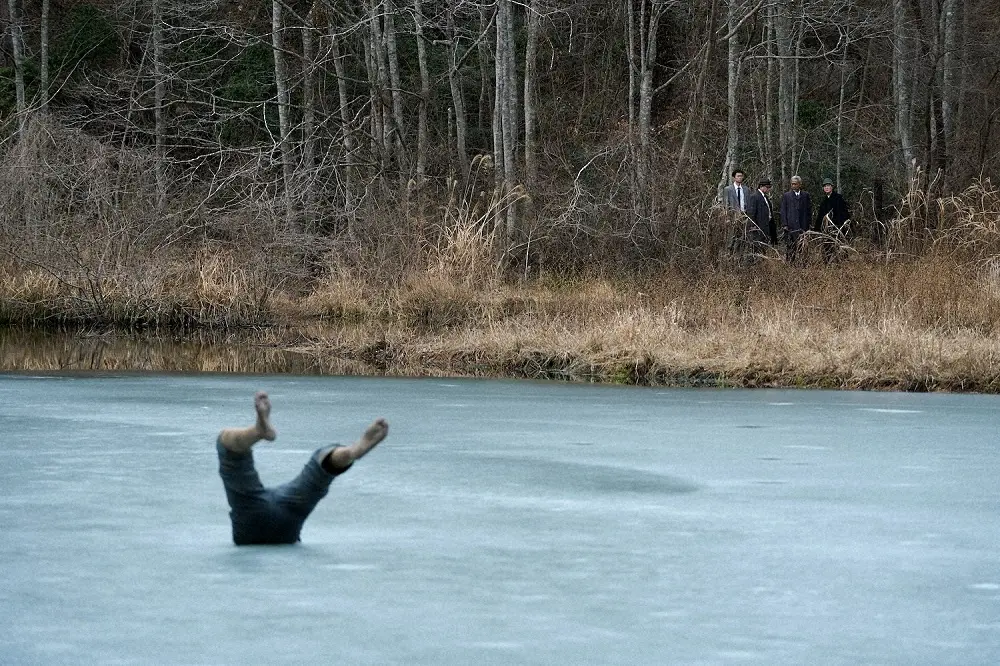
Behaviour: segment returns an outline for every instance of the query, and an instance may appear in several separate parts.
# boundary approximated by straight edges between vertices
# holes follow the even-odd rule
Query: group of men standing
[[[802,189],[802,179],[797,175],[790,178],[790,189],[781,196],[779,217],[785,243],[786,261],[794,264],[798,260],[806,232],[812,230],[823,234],[823,252],[825,260],[829,263],[835,256],[840,239],[846,236],[850,219],[848,208],[844,198],[836,191],[832,179],[826,178],[823,182],[823,196],[814,220],[812,216],[812,203],[809,193]],[[758,254],[760,245],[778,245],[778,226],[769,197],[772,181],[763,177],[753,190],[744,183],[745,173],[738,169],[732,172],[732,183],[724,188],[723,201],[727,208],[741,216],[743,223],[730,249],[735,250],[737,244],[743,245],[743,250]]]

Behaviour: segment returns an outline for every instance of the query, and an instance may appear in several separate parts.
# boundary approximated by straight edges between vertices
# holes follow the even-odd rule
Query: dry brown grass
[[[418,273],[392,284],[373,284],[345,275],[327,277],[302,299],[283,294],[232,256],[213,254],[159,271],[146,289],[147,307],[159,312],[179,312],[222,328],[239,324],[294,324],[260,339],[275,352],[274,363],[288,367],[288,353],[315,372],[344,366],[375,373],[546,377],[647,384],[734,386],[800,386],[876,389],[1000,391],[1000,277],[995,265],[962,266],[941,258],[907,262],[856,262],[830,267],[795,269],[777,263],[752,272],[706,273],[695,278],[671,271],[644,280],[548,279],[522,285],[478,286],[447,280],[436,272]],[[20,303],[26,310],[62,297],[63,286],[44,275],[8,273],[3,281],[4,303]],[[121,290],[107,295],[123,312],[139,299],[117,282],[107,282]],[[204,367],[223,370],[240,364],[217,359]]]
[[[239,260],[228,254],[202,253],[194,261],[148,262],[139,273],[122,268],[108,269],[98,276],[81,272],[75,276],[38,268],[18,268],[8,264],[0,268],[0,322],[21,325],[78,325],[129,330],[160,328],[189,330],[209,328],[220,329],[267,325],[275,321],[281,308],[287,311],[287,298],[280,296],[278,286],[264,274],[253,268],[252,259]]]
[[[349,327],[330,325],[314,329],[295,348],[312,356],[346,358],[368,363],[375,372],[545,377],[651,384],[758,386],[801,386],[872,389],[1000,391],[1000,296],[996,271],[975,270],[941,259],[901,263],[864,263],[800,270],[776,264],[754,273],[710,273],[695,279],[669,272],[644,281],[565,280],[481,290],[424,276],[381,291],[370,288],[364,298],[379,304],[377,318]],[[338,293],[349,297],[355,293],[342,287]]]

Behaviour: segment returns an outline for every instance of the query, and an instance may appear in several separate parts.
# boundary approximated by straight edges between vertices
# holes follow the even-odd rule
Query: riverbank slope
[[[938,259],[887,262],[857,259],[831,266],[791,267],[777,261],[763,261],[757,267],[705,270],[694,276],[668,269],[640,277],[543,277],[518,283],[429,271],[386,282],[357,274],[328,274],[294,290],[271,283],[221,257],[197,264],[153,267],[141,280],[105,279],[98,299],[42,273],[6,273],[0,298],[0,312],[9,329],[62,330],[61,335],[3,335],[3,370],[225,371],[545,378],[662,386],[796,387],[890,390],[1000,392],[1000,272]]]

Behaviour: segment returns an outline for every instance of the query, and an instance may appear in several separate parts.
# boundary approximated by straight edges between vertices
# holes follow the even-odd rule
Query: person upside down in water
[[[258,392],[255,396],[256,423],[244,428],[226,428],[219,433],[216,446],[219,460],[219,472],[224,485],[229,505],[233,540],[236,545],[291,544],[299,541],[303,524],[318,503],[327,493],[331,483],[385,438],[388,433],[388,423],[382,418],[375,420],[354,444],[347,446],[335,445],[317,449],[296,478],[282,485],[268,488],[263,485],[256,470],[251,448],[261,440],[274,441],[277,435],[270,422],[271,403],[266,393]]]

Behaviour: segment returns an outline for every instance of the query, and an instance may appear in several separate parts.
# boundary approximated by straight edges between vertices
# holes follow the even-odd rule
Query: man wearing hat
[[[826,234],[823,244],[824,259],[828,263],[832,261],[839,245],[845,239],[848,232],[850,219],[847,205],[843,197],[835,190],[833,181],[829,178],[824,178],[823,183],[824,196],[820,203],[813,230]]]
[[[771,188],[771,181],[765,178],[758,181],[758,189],[748,197],[745,208],[746,221],[745,237],[750,250],[760,250],[753,245],[766,244],[770,241],[775,242],[776,233],[771,206],[767,196]]]

